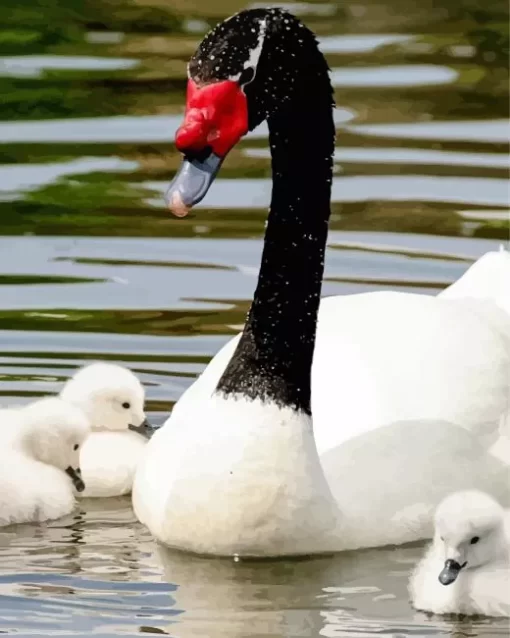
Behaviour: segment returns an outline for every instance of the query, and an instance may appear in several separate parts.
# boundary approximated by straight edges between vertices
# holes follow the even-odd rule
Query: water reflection
[[[448,67],[431,65],[412,65],[404,66],[395,65],[391,66],[380,66],[369,68],[357,67],[350,69],[332,69],[331,74],[331,79],[334,86],[339,88],[354,87],[368,87],[372,88],[395,87],[416,87],[434,85],[449,84],[455,82],[459,76],[456,70]]]
[[[14,128],[10,122],[0,122],[0,140],[2,144],[15,143],[75,143],[79,142],[88,143],[112,143],[119,142],[142,143],[171,143],[176,131],[182,120],[182,116],[158,115],[141,117],[133,116],[105,117],[28,122],[18,123]]]
[[[477,178],[400,175],[387,175],[383,176],[359,176],[334,178],[332,184],[332,202],[390,201],[416,201],[467,204],[476,204],[484,206],[504,206],[508,203],[509,189],[507,178]],[[216,179],[207,196],[196,208],[221,208],[265,208],[269,205],[271,192],[271,180],[229,179]],[[141,184],[144,188],[165,194],[169,183],[151,182]],[[162,197],[158,200],[150,199],[152,205],[166,206]]]
[[[45,71],[59,71],[63,70],[80,71],[106,71],[130,69],[136,68],[141,63],[137,60],[133,60],[121,58],[114,58],[83,56],[54,56],[50,55],[40,56],[22,56],[0,57],[0,76],[17,77],[26,77],[35,78],[42,77]]]
[[[335,162],[343,163],[345,162],[354,163],[399,164],[432,165],[466,166],[508,169],[510,164],[508,155],[501,153],[473,153],[453,152],[429,149],[383,148],[336,148],[334,156]],[[269,149],[261,148],[247,148],[242,151],[247,157],[268,159],[270,155]]]
[[[299,16],[319,16],[323,17],[332,16],[336,13],[336,7],[330,3],[314,3],[301,1],[299,2],[281,2],[277,5]],[[252,8],[258,8],[272,6],[271,3],[263,2],[254,2],[248,6]]]
[[[508,138],[508,120],[495,120],[436,122],[399,123],[391,124],[373,124],[355,125],[350,128],[358,134],[382,137],[424,140],[435,140],[469,142],[506,143]]]
[[[319,39],[319,45],[324,54],[356,54],[373,52],[380,47],[391,45],[413,42],[414,37],[409,35],[389,34],[362,34],[358,35],[340,35],[326,36]]]
[[[62,521],[38,528],[22,526],[17,534],[3,533],[0,540],[0,621],[4,627],[16,617],[16,626],[24,633],[65,631],[65,635],[108,635],[132,633],[160,633],[178,637],[245,638],[281,636],[310,638],[318,636],[372,636],[382,634],[424,637],[468,632],[472,635],[505,636],[506,622],[486,620],[457,621],[428,618],[423,614],[408,614],[406,586],[408,570],[422,550],[419,546],[371,551],[293,561],[249,561],[213,560],[169,551],[154,544],[147,533],[127,512],[124,499],[112,500],[107,507],[84,501],[76,514]],[[19,573],[15,581],[10,574],[13,568]],[[24,611],[23,619],[18,618],[19,609]]]
[[[83,157],[78,159],[70,160],[66,162],[48,162],[43,164],[9,165],[0,165],[0,192],[5,198],[8,193],[17,194],[21,191],[32,190],[50,184],[67,175],[74,175],[87,174],[95,172],[133,172],[139,168],[139,163],[127,161],[114,157]]]

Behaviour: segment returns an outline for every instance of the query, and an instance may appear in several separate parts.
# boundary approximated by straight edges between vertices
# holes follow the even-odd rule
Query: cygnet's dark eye
[[[473,544],[471,545],[478,543],[480,539],[478,536],[471,537],[470,544]]]
[[[75,444],[73,448],[73,450],[76,450],[74,451],[78,450],[79,446],[79,444]]]
[[[247,67],[242,71],[239,79],[238,82],[240,86],[243,86],[249,83],[254,79],[255,73],[255,69],[252,67]]]
[[[122,406],[125,409],[129,409],[130,407],[130,403],[128,402],[124,402],[123,401]]]

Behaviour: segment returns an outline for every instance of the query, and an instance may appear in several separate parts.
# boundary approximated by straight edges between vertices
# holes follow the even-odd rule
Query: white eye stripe
[[[263,46],[265,38],[267,25],[266,19],[260,20],[259,30],[256,47],[250,51],[250,56],[248,60],[244,63],[244,69],[247,69],[249,67],[254,67],[255,73],[259,61]]]
[[[259,31],[256,46],[250,50],[249,57],[244,63],[243,67],[243,71],[252,68],[254,72],[252,78],[247,82],[242,85],[245,86],[252,82],[255,78],[258,64],[262,50],[265,38],[267,26],[267,22],[265,18],[259,22]],[[229,80],[238,82],[242,75],[242,71],[235,75],[228,77]]]

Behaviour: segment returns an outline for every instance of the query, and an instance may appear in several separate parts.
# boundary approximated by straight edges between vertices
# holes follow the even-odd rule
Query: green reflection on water
[[[235,304],[230,309],[214,310],[101,310],[55,309],[42,311],[16,310],[0,310],[0,330],[8,330],[15,326],[17,330],[24,331],[93,332],[125,334],[179,336],[184,335],[210,335],[230,333],[234,334],[238,332],[237,328],[229,328],[229,324],[235,326],[244,324],[249,302],[225,302]]]
[[[45,275],[30,275],[13,274],[9,275],[0,275],[0,285],[25,285],[58,284],[94,283],[101,283],[107,281],[104,279],[67,276]]]
[[[77,264],[127,266],[131,267],[135,266],[152,267],[158,267],[184,269],[231,270],[235,269],[229,266],[209,263],[196,263],[168,261],[160,261],[128,260],[97,258],[69,258],[63,257],[61,258],[56,258],[55,261],[70,261]]]

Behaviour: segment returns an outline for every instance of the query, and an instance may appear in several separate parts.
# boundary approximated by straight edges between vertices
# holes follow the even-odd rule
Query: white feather
[[[55,519],[70,513],[75,505],[75,495],[71,479],[65,472],[67,467],[79,468],[79,449],[90,432],[86,416],[78,409],[55,397],[34,402],[27,407],[0,411],[1,430],[0,441],[0,526],[28,522],[37,522]]]
[[[95,363],[81,369],[69,380],[60,393],[60,397],[83,410],[92,424],[92,432],[82,448],[80,461],[86,489],[80,496],[87,497],[105,497],[118,496],[130,493],[136,467],[144,450],[147,440],[141,435],[128,429],[130,424],[138,427],[145,419],[144,406],[145,394],[142,384],[130,370],[117,365],[106,363]],[[129,408],[122,407],[129,403]]]
[[[498,616],[510,616],[510,513],[485,494],[478,492],[463,492],[450,495],[437,509],[434,540],[410,578],[410,592],[413,604],[418,609],[439,614],[456,614]],[[437,579],[447,559],[454,559],[461,565],[465,563],[454,582],[445,586]],[[470,541],[474,538],[476,543]]]

